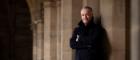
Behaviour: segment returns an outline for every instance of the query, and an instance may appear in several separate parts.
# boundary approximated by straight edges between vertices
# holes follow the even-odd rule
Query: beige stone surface
[[[33,60],[72,60],[74,57],[72,49],[69,46],[69,39],[71,36],[72,29],[75,27],[80,20],[81,19],[80,14],[80,10],[82,7],[83,6],[88,5],[95,9],[94,10],[95,16],[101,16],[102,18],[103,27],[106,29],[112,49],[112,53],[110,57],[110,60],[125,60],[126,53],[125,48],[126,50],[126,35],[124,34],[128,33],[125,28],[127,23],[126,24],[125,13],[125,6],[126,0],[51,0],[27,0],[29,7],[30,7],[31,15],[33,23],[36,23],[36,20],[40,20],[37,18],[39,17],[41,12],[38,10],[42,7],[40,7],[40,3],[43,3],[44,5],[44,10],[43,12],[44,16],[43,23],[38,24],[34,25],[34,32],[33,56]],[[137,31],[140,31],[139,24],[140,24],[138,20],[139,20],[138,15],[139,17],[139,11],[138,4],[139,3],[135,4],[138,0],[134,0],[132,4],[132,8],[131,13],[132,13],[132,17],[131,22],[132,20],[131,27],[131,40],[132,44],[131,48],[133,48],[131,52],[132,52],[132,59],[130,60],[138,60],[138,48],[139,32]],[[43,46],[42,44],[43,41]]]
[[[140,1],[138,0],[132,0],[131,3],[131,18],[130,23],[131,21],[130,25],[131,23],[130,28],[131,26],[131,33],[130,31],[131,35],[131,46],[130,44],[131,48],[131,60],[140,60],[140,47],[139,49],[140,45]]]

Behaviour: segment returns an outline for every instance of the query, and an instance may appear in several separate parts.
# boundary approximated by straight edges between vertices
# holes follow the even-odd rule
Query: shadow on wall
[[[104,55],[104,60],[109,60],[111,55],[112,50],[109,38],[108,37],[107,32],[103,26],[101,21],[101,19],[102,21],[101,16],[97,17],[94,18],[95,21],[94,22],[103,28],[104,31],[102,32],[104,32],[103,37],[103,41],[102,44],[103,42]]]

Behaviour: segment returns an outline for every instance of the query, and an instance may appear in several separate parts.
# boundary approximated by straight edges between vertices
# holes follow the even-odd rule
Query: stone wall
[[[130,32],[126,27],[127,24],[128,26],[130,22],[127,22],[126,16],[127,16],[126,14],[126,0],[39,0],[41,1],[36,0],[32,1],[33,0],[28,0],[29,5],[32,16],[32,21],[35,22],[41,21],[44,23],[39,23],[34,25],[32,25],[36,27],[34,31],[34,54],[34,60],[42,60],[40,59],[47,60],[72,60],[74,57],[74,51],[70,49],[69,44],[69,38],[71,37],[71,33],[73,29],[80,20],[80,10],[82,7],[83,6],[87,5],[92,7],[94,10],[94,16],[97,17],[101,17],[102,20],[101,21],[104,28],[105,28],[108,35],[112,50],[111,52],[110,60],[126,60],[126,53],[129,48],[126,48],[126,45],[130,43],[126,41],[130,41],[127,37]],[[43,4],[43,15],[39,15],[41,14],[36,12],[41,12],[39,9],[41,8],[40,4]],[[38,16],[43,16],[43,19],[37,19]],[[135,45],[134,40],[132,44],[132,46],[135,46],[134,43]],[[132,29],[131,34],[133,34],[134,34],[133,29],[131,28]],[[135,54],[137,52],[134,52],[135,50],[131,50],[134,51],[131,53]],[[131,26],[135,26],[133,22]],[[134,38],[133,35],[131,40],[135,39]],[[138,34],[135,36],[139,36],[139,34]],[[133,18],[135,15],[134,13]],[[131,12],[127,12],[128,13],[130,13]],[[139,31],[139,29],[136,30]],[[131,57],[134,58],[134,57],[135,56]],[[130,5],[129,3],[128,5]],[[134,12],[133,10],[132,12]],[[139,24],[138,22],[137,24]],[[138,47],[134,47],[136,48]]]

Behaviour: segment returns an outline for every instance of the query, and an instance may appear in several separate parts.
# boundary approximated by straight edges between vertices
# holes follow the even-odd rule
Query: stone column
[[[110,60],[125,60],[125,51],[126,35],[124,34],[128,33],[126,31],[126,27],[125,12],[125,0],[100,0],[100,7],[103,25],[105,28],[109,37],[110,42],[112,51],[111,50],[111,54],[112,52]]]
[[[32,22],[31,27],[32,25],[33,33],[33,60],[42,60],[43,53],[42,49],[43,51],[43,46],[42,48],[43,45],[42,44],[44,39],[43,36],[43,18],[40,16],[43,16],[39,13],[43,12],[41,10],[42,6],[41,5],[41,1],[35,1],[27,0],[28,5],[30,9]]]
[[[112,17],[113,13],[112,14],[113,10],[113,0],[100,0],[100,8],[102,20],[103,27],[104,27],[107,33],[107,35],[109,39],[109,43],[112,45],[114,43],[111,43],[113,39],[112,36],[113,38],[112,30],[113,26],[112,25],[113,15]],[[111,54],[111,56],[112,56],[112,55]],[[113,60],[113,59],[112,58],[112,60]]]
[[[43,59],[50,60],[57,60],[57,12],[56,1],[46,1],[45,4],[45,14],[44,19],[45,17],[44,25],[45,23],[44,29],[45,27],[44,32],[45,30],[44,35],[44,56],[45,58]]]
[[[45,60],[51,60],[51,55],[50,57],[51,52],[50,49],[51,47],[50,46],[50,41],[51,43],[50,39],[51,41],[51,35],[50,37],[51,33],[51,9],[52,11],[51,6],[51,2],[47,1],[45,1],[44,4],[44,57],[43,55],[44,59]]]
[[[57,49],[56,47],[57,51],[57,60],[62,60],[61,57],[62,56],[61,51],[62,50],[61,47],[61,41],[62,43],[61,38],[61,1],[59,0],[56,1],[57,14],[57,24],[56,22],[57,28]]]
[[[32,24],[31,24],[33,31],[33,60],[37,60],[36,56],[37,58],[37,54],[36,50],[37,52],[36,43],[36,39],[37,41],[36,34],[37,34],[36,31],[36,24],[34,23],[35,19],[35,12],[34,14],[35,10],[34,7],[35,9],[35,4],[31,3],[33,1],[27,0],[26,0],[28,4],[31,15]]]
[[[110,40],[112,40],[112,19],[114,18],[112,18],[113,4],[113,0],[100,0],[100,8],[102,20],[103,26],[106,30]]]
[[[130,42],[131,46],[130,48],[131,48],[130,52],[131,50],[131,60],[140,60],[140,40],[139,42],[140,38],[140,1],[138,0],[131,0],[131,4],[130,2],[131,6],[131,16],[130,23],[131,21],[130,26],[131,30],[130,31],[131,36],[129,37],[131,38],[130,40],[131,44]]]
[[[35,42],[36,46],[35,44],[36,48],[36,57],[33,58],[37,58],[34,60],[42,60],[43,56],[43,39],[44,41],[43,34],[44,34],[43,31],[44,27],[43,29],[43,21],[42,20],[38,20],[39,22],[36,26],[37,30],[36,31],[36,36],[37,34],[36,39],[36,44]]]
[[[129,33],[127,32],[126,31],[126,26],[127,22],[126,24],[125,13],[125,1],[127,0],[114,0],[113,3],[113,12],[112,27],[112,41],[111,39],[112,47],[112,55],[111,59],[114,60],[125,60],[126,59],[125,57],[126,55],[125,56],[126,52],[126,40],[127,42],[126,37],[126,33]]]
[[[61,0],[61,50],[62,48],[61,52],[62,56],[61,55],[61,60],[72,60],[72,52],[70,48],[69,47],[69,40],[72,29],[72,0]]]
[[[57,60],[57,14],[56,1],[52,1],[51,4],[51,20],[50,25],[51,23],[50,29],[51,27],[50,35],[51,33],[50,38],[50,51],[51,55],[50,53],[51,59],[52,60]]]

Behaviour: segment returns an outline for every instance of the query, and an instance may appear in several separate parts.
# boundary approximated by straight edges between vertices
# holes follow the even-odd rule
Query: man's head
[[[93,12],[91,7],[86,6],[82,8],[81,11],[81,17],[82,21],[86,26],[92,18],[93,16]]]

